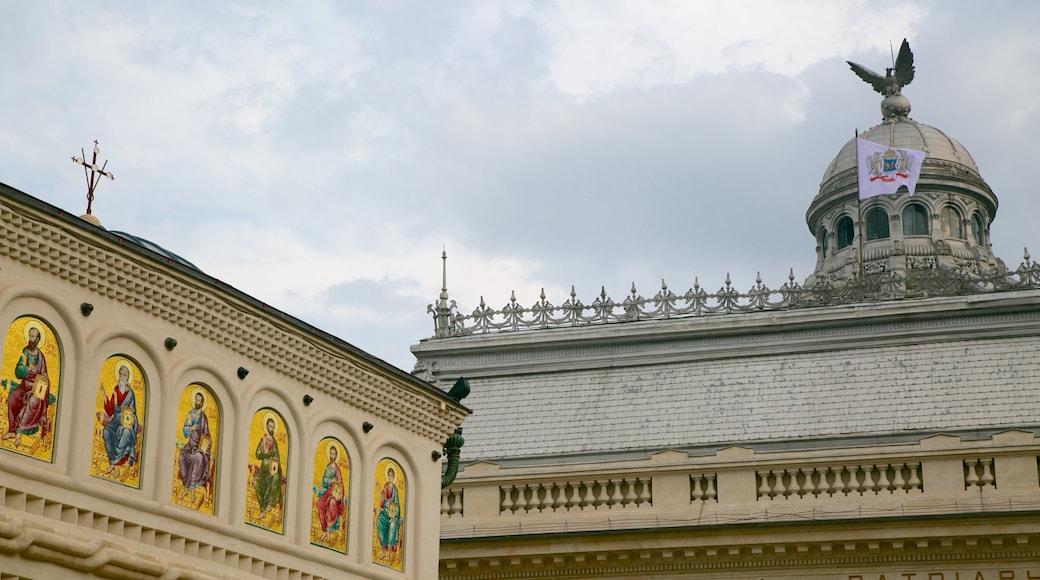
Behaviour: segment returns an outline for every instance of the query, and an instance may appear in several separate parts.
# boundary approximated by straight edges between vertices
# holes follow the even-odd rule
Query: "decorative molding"
[[[293,577],[303,580],[320,580],[324,578],[301,570],[287,567],[216,545],[43,498],[0,487],[4,507],[0,509],[0,553],[30,560],[40,560],[59,564],[65,568],[86,572],[105,571],[102,576],[110,578],[182,578],[215,579],[231,577],[235,571],[251,575],[257,570],[264,570],[260,577],[273,578]]]
[[[512,538],[515,556],[469,557],[442,556],[439,579],[444,580],[507,580],[537,578],[653,578],[683,574],[709,573],[761,575],[764,571],[817,573],[811,577],[844,578],[852,577],[879,578],[879,573],[891,578],[902,578],[910,572],[916,572],[915,578],[924,578],[938,566],[944,569],[955,567],[964,572],[959,578],[976,578],[976,570],[996,568],[1017,571],[1015,578],[1040,578],[1040,532],[1009,531],[987,535],[978,533],[957,537],[912,536],[896,539],[861,539],[790,542],[763,541],[759,544],[723,544],[705,547],[706,539],[700,536],[696,546],[688,539],[680,544],[653,548],[614,549],[606,553],[592,545],[586,550],[573,548],[564,552],[522,550]],[[997,578],[996,572],[983,574],[983,578]],[[943,577],[953,580],[952,573]]]

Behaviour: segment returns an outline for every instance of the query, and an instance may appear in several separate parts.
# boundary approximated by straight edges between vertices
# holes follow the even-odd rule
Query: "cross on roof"
[[[88,202],[87,207],[86,214],[91,214],[91,206],[94,196],[94,191],[100,180],[101,175],[114,181],[114,175],[110,172],[106,171],[107,161],[106,159],[99,169],[97,163],[97,158],[99,151],[99,143],[95,139],[94,144],[92,161],[88,162],[85,159],[86,155],[81,147],[81,157],[72,156],[72,161],[83,166],[88,186],[87,198]]]

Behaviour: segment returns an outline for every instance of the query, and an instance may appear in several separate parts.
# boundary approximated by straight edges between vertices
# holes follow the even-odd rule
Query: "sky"
[[[904,90],[916,121],[939,128],[966,146],[1001,203],[990,232],[996,254],[1014,269],[1028,245],[1040,252],[1040,197],[1032,171],[1040,157],[1040,2],[718,0],[474,1],[91,1],[8,0],[0,3],[0,181],[74,214],[86,211],[85,174],[69,159],[96,141],[116,180],[99,184],[92,209],[104,227],[146,238],[192,261],[201,271],[408,371],[415,363],[408,347],[434,334],[427,308],[440,294],[444,249],[449,294],[467,314],[483,299],[500,309],[514,292],[521,305],[535,304],[542,289],[555,305],[567,300],[572,286],[586,304],[602,291],[622,300],[634,285],[643,297],[656,293],[663,280],[679,294],[698,282],[709,292],[721,287],[728,273],[739,290],[751,288],[758,272],[770,288],[812,274],[816,247],[804,217],[827,165],[853,133],[880,123],[879,95],[847,69],[846,59],[883,72],[904,37],[915,53],[916,79]]]

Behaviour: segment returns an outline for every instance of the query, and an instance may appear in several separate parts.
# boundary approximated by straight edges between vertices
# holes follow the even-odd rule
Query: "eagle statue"
[[[909,85],[914,79],[915,71],[913,57],[908,41],[904,39],[894,63],[894,67],[886,68],[886,74],[883,76],[863,66],[853,62],[847,61],[852,71],[864,81],[871,85],[875,91],[885,96],[881,106],[884,120],[889,120],[906,117],[910,110],[909,100],[901,94],[902,87]]]

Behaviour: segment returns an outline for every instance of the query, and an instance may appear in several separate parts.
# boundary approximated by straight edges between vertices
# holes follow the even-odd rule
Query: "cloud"
[[[74,213],[84,208],[83,176],[68,158],[97,139],[117,181],[103,183],[93,206],[105,226],[143,236],[198,264],[208,274],[409,369],[408,345],[433,333],[425,308],[441,291],[441,247],[448,247],[448,290],[467,314],[481,301],[500,309],[515,291],[520,304],[533,305],[543,288],[554,304],[568,298],[572,284],[583,301],[592,301],[603,286],[617,300],[634,284],[642,295],[653,295],[664,279],[675,292],[698,283],[713,292],[730,272],[735,286],[746,291],[759,271],[771,287],[809,275],[816,258],[804,215],[827,164],[854,132],[879,122],[878,96],[847,70],[846,58],[880,70],[890,58],[889,44],[908,36],[918,59],[918,77],[908,89],[915,119],[939,127],[968,147],[1002,203],[992,236],[998,254],[1017,264],[1023,245],[1039,246],[1032,223],[1040,210],[1028,169],[1039,154],[1036,62],[1040,44],[1032,28],[1040,9],[1021,3],[993,6],[967,2],[624,2],[519,1],[446,3],[226,2],[218,4],[66,2],[0,3],[0,73],[10,88],[0,111],[0,180]]]
[[[554,55],[550,75],[559,91],[582,100],[620,89],[648,90],[657,86],[683,84],[703,75],[716,75],[739,69],[751,69],[793,77],[821,59],[873,46],[898,24],[905,36],[925,14],[916,6],[892,2],[854,2],[840,3],[813,1],[775,3],[768,1],[723,2],[688,2],[674,0],[649,3],[616,1],[591,3],[560,2],[555,12],[545,18],[547,28],[553,32]]]

